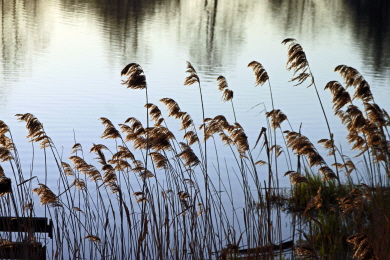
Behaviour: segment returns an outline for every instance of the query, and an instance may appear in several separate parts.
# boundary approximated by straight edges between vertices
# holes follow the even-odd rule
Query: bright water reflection
[[[390,58],[389,1],[354,1],[350,0],[316,1],[297,0],[293,1],[220,1],[214,0],[180,1],[176,0],[150,1],[56,0],[52,1],[1,0],[0,5],[2,39],[0,43],[0,117],[11,127],[19,149],[26,160],[31,160],[30,145],[26,145],[24,125],[13,118],[16,113],[33,113],[43,122],[48,133],[67,158],[75,138],[88,150],[92,143],[107,142],[99,139],[103,129],[97,119],[104,116],[116,124],[121,123],[129,116],[144,118],[144,93],[125,89],[120,83],[119,71],[129,62],[136,62],[142,65],[146,73],[149,86],[150,101],[159,105],[159,98],[170,97],[176,100],[184,111],[189,111],[197,123],[201,117],[198,90],[194,87],[183,87],[185,61],[189,59],[198,71],[204,88],[206,116],[212,117],[222,113],[232,122],[231,104],[220,102],[221,94],[217,89],[216,78],[222,74],[227,78],[230,88],[235,91],[235,103],[238,120],[244,127],[253,144],[262,126],[266,125],[262,112],[264,103],[267,109],[271,108],[269,92],[266,88],[254,88],[254,78],[247,64],[254,59],[263,63],[269,73],[274,92],[275,105],[286,113],[295,129],[303,122],[302,132],[314,141],[327,136],[325,124],[313,90],[302,86],[293,88],[289,81],[292,73],[285,71],[286,47],[279,44],[284,38],[294,37],[303,45],[320,89],[330,80],[340,80],[339,75],[333,72],[334,67],[340,64],[346,64],[359,69],[370,83],[377,103],[388,109]],[[345,133],[336,117],[331,120],[332,131],[343,140]],[[329,92],[322,92],[328,114],[332,115]],[[168,121],[171,125],[179,127],[176,121]],[[34,167],[43,167],[38,160]]]

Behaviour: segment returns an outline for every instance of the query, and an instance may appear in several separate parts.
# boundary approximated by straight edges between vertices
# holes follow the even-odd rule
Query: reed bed
[[[349,132],[346,138],[356,153],[355,159],[347,157],[334,139],[319,91],[302,47],[295,39],[285,39],[282,43],[287,45],[287,69],[293,71],[292,82],[314,88],[330,135],[313,143],[298,129],[293,129],[286,115],[274,104],[270,77],[261,62],[252,61],[247,66],[254,71],[254,84],[260,86],[267,84],[272,98],[272,110],[266,112],[267,125],[262,128],[255,143],[251,145],[234,107],[234,94],[224,76],[216,77],[216,86],[221,91],[223,102],[231,102],[235,122],[229,122],[223,114],[208,118],[204,108],[201,81],[194,66],[188,62],[184,86],[198,87],[203,122],[195,123],[188,112],[182,111],[177,101],[167,97],[160,99],[160,106],[149,102],[146,76],[140,64],[130,63],[120,72],[124,79],[122,83],[128,89],[145,91],[145,119],[130,117],[117,126],[107,118],[100,118],[103,127],[101,138],[110,140],[111,145],[97,143],[87,149],[75,141],[68,159],[64,159],[37,117],[29,113],[15,115],[17,119],[25,124],[28,132],[27,139],[41,149],[45,163],[45,173],[25,172],[9,127],[0,120],[0,217],[47,217],[53,221],[53,235],[51,239],[27,226],[25,232],[1,231],[0,258],[5,250],[19,243],[26,245],[38,242],[45,246],[47,259],[371,259],[385,259],[389,255],[390,233],[389,181],[390,167],[389,133],[390,119],[386,111],[376,104],[368,83],[356,69],[345,65],[336,66],[335,71],[340,73],[345,83],[331,81],[323,87],[331,92],[334,113]],[[283,190],[278,182],[282,175],[290,177],[291,187]],[[223,144],[229,152],[229,163],[225,154],[217,153]],[[48,182],[47,172],[50,167],[50,176],[58,175],[56,183]],[[177,120],[179,127],[169,126],[167,118]],[[90,163],[84,155],[91,152],[96,158]],[[289,171],[280,173],[280,164],[286,164]],[[26,258],[34,259],[34,252],[25,251]],[[264,160],[257,160],[253,153],[260,154]],[[361,168],[356,166],[357,161],[363,161]],[[282,228],[287,218],[289,227]],[[49,164],[55,165],[55,174]]]

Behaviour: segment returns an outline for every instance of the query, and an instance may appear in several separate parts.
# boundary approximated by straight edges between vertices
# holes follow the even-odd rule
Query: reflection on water
[[[390,64],[390,1],[371,1],[357,0],[359,1],[350,0],[346,2],[346,6],[351,13],[352,19],[352,26],[356,40],[359,43],[362,54],[368,64],[373,65],[376,71],[383,76],[389,76],[390,74],[389,70]]]
[[[347,28],[353,35],[353,40],[357,46],[362,58],[368,65],[372,65],[377,72],[383,76],[390,76],[389,72],[390,60],[389,56],[390,46],[390,2],[385,0],[371,1],[364,0],[326,1],[296,0],[292,1],[276,0],[270,2],[273,20],[276,23],[280,23],[283,30],[289,35],[294,35],[298,38],[306,34],[310,34],[312,38],[319,37],[318,33],[324,33],[323,27],[328,28],[328,33],[331,33],[339,28]],[[344,37],[349,37],[346,33]]]
[[[166,36],[176,47],[185,46],[189,58],[196,64],[208,64],[212,68],[222,66],[243,47],[243,43],[247,37],[245,28],[254,23],[258,16],[267,15],[273,30],[282,30],[285,35],[293,35],[297,38],[302,38],[306,35],[313,38],[318,37],[317,33],[324,33],[346,27],[351,30],[361,56],[381,74],[386,73],[389,63],[390,33],[389,1],[368,1],[364,0],[354,1],[316,1],[302,0],[286,1],[282,0],[268,1],[235,1],[228,4],[217,0],[182,1],[174,0],[157,1],[83,0],[60,0],[57,7],[44,1],[1,0],[1,19],[2,37],[1,46],[2,68],[4,80],[18,72],[17,66],[33,64],[36,53],[44,53],[50,41],[55,12],[60,11],[64,23],[77,23],[80,16],[86,16],[91,23],[97,23],[104,36],[106,47],[114,54],[107,57],[114,63],[125,64],[130,58],[134,60],[147,59],[156,52],[154,42]]]
[[[35,53],[42,54],[49,44],[50,38],[50,31],[53,25],[47,22],[50,18],[50,10],[44,2],[39,0],[35,1],[2,0],[0,5],[1,19],[0,17],[1,35],[0,50],[1,48],[0,78],[5,82],[9,80],[17,78],[21,71],[26,72],[22,68],[25,66],[31,66],[34,62]]]

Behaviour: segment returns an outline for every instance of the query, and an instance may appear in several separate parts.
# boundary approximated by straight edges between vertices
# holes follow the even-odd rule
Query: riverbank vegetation
[[[145,73],[139,64],[129,63],[121,72],[124,87],[145,92],[145,118],[130,117],[117,126],[107,118],[99,118],[103,126],[101,138],[111,141],[111,145],[96,143],[86,149],[76,141],[70,145],[72,151],[67,159],[60,153],[38,118],[29,113],[15,115],[18,120],[25,123],[28,133],[27,137],[34,147],[39,147],[45,162],[44,172],[25,171],[10,130],[4,121],[0,121],[0,178],[1,217],[49,217],[53,222],[53,239],[34,231],[34,227],[26,227],[26,232],[12,233],[3,229],[1,235],[0,254],[19,243],[45,245],[47,259],[385,259],[390,253],[390,194],[389,190],[390,160],[389,132],[390,120],[388,113],[375,102],[369,84],[357,70],[346,65],[337,66],[334,70],[342,76],[344,82],[331,81],[323,87],[332,97],[333,115],[326,114],[320,92],[302,47],[295,39],[285,39],[282,43],[287,46],[287,69],[292,72],[292,82],[314,89],[314,96],[320,104],[329,135],[319,140],[309,140],[301,130],[292,128],[286,115],[272,103],[272,109],[266,112],[267,125],[260,129],[256,143],[249,143],[247,135],[236,114],[234,104],[234,94],[224,76],[216,77],[216,86],[221,92],[223,102],[230,102],[234,116],[234,122],[229,122],[223,114],[208,118],[204,109],[201,79],[193,65],[188,62],[184,86],[198,88],[202,122],[194,122],[189,112],[182,111],[178,102],[168,97],[160,99],[161,104],[151,104],[148,99],[148,87]],[[346,137],[355,156],[350,158],[338,146],[328,122],[329,116],[337,116],[348,131]],[[272,81],[261,62],[253,61],[247,65],[254,73],[254,81],[257,86],[267,86],[272,99]],[[291,187],[281,187],[279,180],[284,175],[290,179]],[[97,158],[92,162],[86,160],[87,151]],[[48,175],[57,177],[57,183],[48,182]],[[221,154],[221,145],[228,149],[229,154]],[[176,120],[181,127],[174,127],[172,119]],[[289,170],[280,173],[281,164]],[[24,252],[30,256],[35,252]]]

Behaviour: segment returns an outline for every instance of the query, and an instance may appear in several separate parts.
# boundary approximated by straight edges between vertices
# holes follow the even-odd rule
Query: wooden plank
[[[48,219],[43,217],[0,217],[0,232],[29,232],[36,233],[36,232],[47,233],[51,239],[53,235],[53,224],[51,220],[50,220],[48,225]]]

